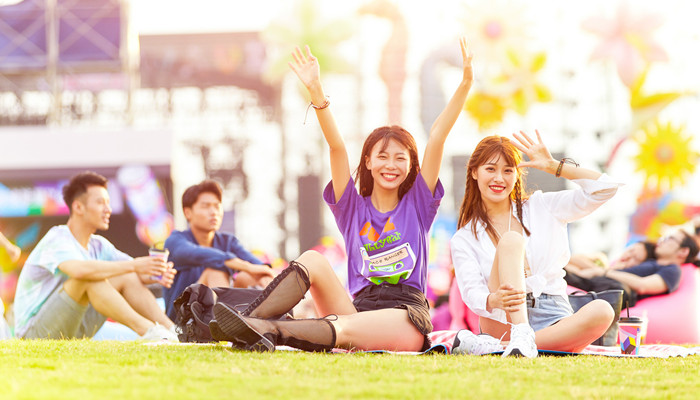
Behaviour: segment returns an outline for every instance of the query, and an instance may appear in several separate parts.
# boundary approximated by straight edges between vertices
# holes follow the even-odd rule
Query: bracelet
[[[305,115],[304,124],[306,123],[308,115],[308,113],[311,107],[312,107],[317,110],[321,110],[326,108],[330,105],[330,101],[328,97],[329,96],[326,96],[325,101],[322,105],[319,106],[315,105],[311,100],[307,108]]]
[[[569,158],[562,158],[559,164],[555,174],[555,177],[560,177],[564,163],[566,163],[574,165],[579,168],[579,164],[574,161],[573,159]]]

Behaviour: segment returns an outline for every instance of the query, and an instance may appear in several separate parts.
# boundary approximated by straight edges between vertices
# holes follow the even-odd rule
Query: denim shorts
[[[542,293],[539,297],[533,297],[532,293],[528,293],[526,298],[528,317],[529,323],[533,330],[537,331],[552,325],[564,318],[573,315],[573,311],[567,298],[557,295],[551,295]]]

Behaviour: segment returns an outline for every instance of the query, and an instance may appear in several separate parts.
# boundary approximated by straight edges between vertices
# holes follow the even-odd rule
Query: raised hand
[[[472,61],[473,55],[469,48],[468,44],[465,37],[460,37],[460,45],[463,58],[463,80],[471,84],[473,81],[473,74]]]
[[[524,132],[514,133],[513,137],[517,140],[512,143],[529,158],[529,161],[524,161],[519,164],[518,167],[529,167],[545,171],[556,163],[551,154],[542,140],[538,130],[535,130],[537,138],[537,142],[536,142]]]
[[[292,54],[294,61],[288,63],[289,67],[294,71],[304,85],[308,88],[320,80],[320,67],[317,58],[313,56],[308,45],[305,46],[306,54],[305,56],[299,47],[296,47],[294,52]]]

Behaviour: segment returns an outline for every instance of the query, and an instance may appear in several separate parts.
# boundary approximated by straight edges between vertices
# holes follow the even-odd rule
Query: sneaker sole
[[[246,344],[239,341],[235,338],[230,337],[225,334],[221,329],[217,321],[215,320],[210,320],[209,326],[210,332],[213,340],[218,342],[222,341],[231,342],[233,348],[241,349],[245,348]]]
[[[260,352],[273,352],[275,348],[274,344],[268,339],[259,333],[249,325],[245,321],[238,313],[226,305],[221,303],[214,304],[214,313],[219,331],[216,335],[223,334],[218,337],[225,337],[227,341],[233,342],[236,348],[238,343],[245,344],[245,349]]]
[[[522,353],[519,349],[516,348],[512,350],[511,353],[507,354],[504,352],[502,355],[502,357],[516,357],[529,358],[533,358],[538,356],[537,352],[534,357],[529,357]]]

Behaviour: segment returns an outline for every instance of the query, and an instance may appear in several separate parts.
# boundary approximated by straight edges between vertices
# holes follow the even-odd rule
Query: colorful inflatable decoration
[[[513,89],[510,98],[510,103],[512,108],[521,115],[525,115],[531,105],[536,102],[547,102],[551,101],[552,97],[550,90],[544,85],[538,81],[538,74],[546,64],[547,58],[546,53],[542,52],[531,54],[519,53],[511,49],[507,52],[508,56],[504,72],[501,78],[505,85]]]
[[[547,58],[545,53],[541,52],[530,54],[507,50],[507,61],[503,63],[496,76],[484,78],[482,86],[469,96],[465,105],[465,110],[478,124],[480,130],[488,129],[502,122],[508,110],[513,110],[524,116],[535,102],[549,102],[552,98],[550,90],[543,84],[538,81],[538,76],[545,65]]]
[[[501,123],[509,110],[513,110],[523,116],[535,102],[548,102],[552,97],[550,90],[538,80],[538,76],[546,64],[547,58],[546,53],[533,51],[530,46],[533,41],[530,33],[531,23],[527,17],[527,5],[516,5],[511,2],[492,1],[479,3],[478,7],[466,7],[466,17],[463,18],[470,44],[477,55],[475,68],[480,71],[480,80],[465,104],[465,110],[475,120],[482,131],[493,127]]]
[[[478,62],[500,64],[504,62],[508,52],[512,49],[526,49],[531,42],[530,28],[532,23],[527,19],[527,6],[523,3],[517,3],[498,0],[493,1],[482,1],[472,6],[465,6],[462,22],[466,29],[466,34],[473,52],[478,58]]]
[[[408,43],[408,28],[405,20],[397,4],[388,0],[375,0],[362,6],[358,11],[360,15],[372,15],[389,20],[392,28],[390,35],[382,49],[379,67],[379,75],[387,87],[388,93],[388,124],[402,124],[402,96],[406,75],[406,58]]]
[[[641,240],[658,240],[662,235],[666,227],[682,225],[691,220],[693,216],[700,213],[700,206],[696,205],[688,205],[674,198],[673,194],[669,192],[663,193],[657,189],[645,188],[639,198],[637,209],[630,218],[630,234],[629,243]]]
[[[633,158],[636,163],[636,171],[642,172],[645,176],[646,185],[659,188],[667,187],[671,188],[679,184],[683,184],[687,176],[695,172],[695,167],[700,154],[692,150],[691,146],[692,136],[686,134],[683,126],[675,127],[670,122],[663,124],[657,120],[652,124],[647,125],[644,129],[632,137],[640,146],[640,153]]]
[[[507,108],[507,99],[498,96],[485,93],[478,91],[474,91],[467,99],[465,105],[465,109],[470,116],[477,122],[480,132],[497,125],[503,121]]]
[[[594,50],[591,56],[592,61],[597,60],[612,61],[622,82],[628,87],[632,86],[635,80],[639,76],[649,63],[657,61],[668,61],[668,56],[666,52],[653,38],[654,31],[662,25],[663,20],[658,13],[645,12],[625,1],[619,3],[615,17],[596,16],[589,18],[582,23],[583,29],[599,36],[601,40]]]
[[[173,230],[174,224],[173,216],[167,210],[163,191],[149,167],[140,165],[121,167],[117,173],[117,180],[123,189],[129,207],[137,220],[136,229],[137,236],[142,243],[151,246],[165,241]]]
[[[633,114],[632,131],[635,132],[639,129],[643,128],[646,124],[654,120],[659,113],[674,101],[682,96],[694,94],[694,92],[659,92],[651,94],[645,93],[643,88],[650,68],[646,67],[641,73],[630,88],[630,105]]]

